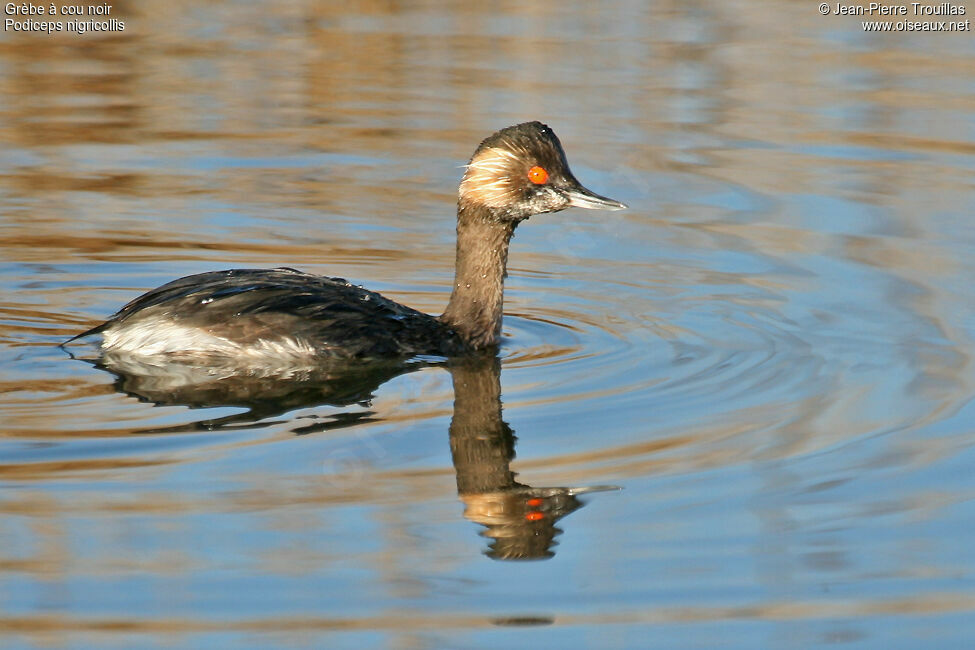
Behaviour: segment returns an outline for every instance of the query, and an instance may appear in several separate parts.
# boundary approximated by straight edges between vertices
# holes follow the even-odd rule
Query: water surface
[[[107,35],[0,35],[0,629],[3,647],[755,647],[960,648],[970,643],[973,609],[975,322],[975,43],[967,33],[864,35],[859,23],[789,2],[503,4],[482,9],[418,3],[185,3],[115,5],[126,31]],[[55,345],[101,320],[137,294],[181,275],[224,268],[289,266],[344,277],[431,313],[443,309],[452,277],[454,204],[461,167],[480,140],[498,128],[529,119],[545,120],[560,135],[575,173],[587,187],[630,204],[628,212],[571,211],[531,218],[512,241],[501,362],[453,369],[438,360],[378,373],[339,396],[313,376],[252,411],[238,401],[162,395],[67,355]],[[570,488],[622,487],[583,495]]]

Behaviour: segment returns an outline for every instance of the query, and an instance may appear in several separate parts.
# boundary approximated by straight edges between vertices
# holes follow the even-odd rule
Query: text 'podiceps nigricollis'
[[[104,323],[70,340],[101,332],[103,351],[189,361],[208,357],[234,361],[243,365],[335,358],[366,358],[423,355],[450,356],[497,345],[500,339],[504,282],[509,242],[517,225],[532,215],[559,211],[572,206],[591,209],[620,210],[626,205],[587,190],[572,176],[559,140],[550,128],[536,121],[504,128],[483,141],[472,156],[459,187],[455,281],[448,306],[439,318],[422,313],[341,279],[318,276],[290,269],[238,269],[192,275],[170,282],[133,300]]]

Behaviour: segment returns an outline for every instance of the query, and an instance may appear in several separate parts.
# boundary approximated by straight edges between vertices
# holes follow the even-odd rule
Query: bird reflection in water
[[[465,517],[487,528],[482,534],[491,539],[487,555],[495,560],[544,559],[553,556],[554,537],[563,531],[554,526],[557,521],[583,505],[577,496],[589,492],[618,489],[613,486],[578,487],[533,487],[517,482],[509,464],[515,455],[515,437],[509,425],[503,421],[500,394],[500,361],[495,355],[459,359],[450,364],[455,396],[453,416],[450,427],[450,443],[459,496],[465,505]]]
[[[193,408],[234,407],[247,409],[240,413],[194,423],[144,431],[148,433],[174,433],[199,429],[215,430],[235,424],[251,424],[301,408],[320,406],[368,406],[379,386],[400,375],[444,363],[424,360],[389,360],[353,363],[346,361],[336,361],[303,368],[286,369],[254,368],[244,372],[232,365],[195,365],[181,362],[159,363],[157,359],[150,361],[124,354],[105,353],[94,359],[82,359],[116,376],[115,388],[120,392],[157,405],[179,405]],[[311,433],[361,421],[374,415],[370,410],[333,416],[335,426],[324,425],[314,429],[296,429],[294,433]]]
[[[619,489],[614,486],[574,487],[534,487],[517,482],[510,464],[515,455],[515,435],[502,418],[500,360],[495,354],[485,353],[447,360],[335,363],[289,371],[286,377],[279,373],[241,373],[238,369],[200,366],[178,363],[147,363],[122,355],[105,354],[90,363],[116,376],[116,390],[159,405],[182,405],[196,408],[230,406],[247,408],[245,412],[210,420],[148,431],[154,433],[217,429],[257,421],[300,408],[327,405],[335,406],[368,405],[376,389],[391,378],[426,367],[439,366],[451,372],[455,397],[449,436],[458,494],[465,507],[465,518],[487,528],[481,534],[491,539],[486,555],[494,559],[507,560],[547,559],[553,556],[554,538],[562,532],[554,523],[584,505],[578,497],[584,493]],[[374,412],[368,411],[335,415],[326,423],[294,430],[300,435],[350,426],[373,419]]]

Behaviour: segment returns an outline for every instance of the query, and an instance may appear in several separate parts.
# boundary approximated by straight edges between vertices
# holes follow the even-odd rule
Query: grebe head
[[[462,208],[473,208],[489,212],[497,219],[517,222],[539,213],[556,212],[572,206],[590,209],[619,210],[627,207],[622,203],[594,193],[582,186],[570,171],[562,146],[551,128],[537,121],[524,123],[502,129],[483,141],[477,149],[468,165],[459,189],[459,203]]]

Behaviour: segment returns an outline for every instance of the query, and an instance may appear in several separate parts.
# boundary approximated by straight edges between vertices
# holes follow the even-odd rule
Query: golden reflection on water
[[[511,619],[500,619],[475,615],[407,613],[361,618],[301,617],[267,618],[210,622],[184,618],[176,619],[133,620],[128,618],[85,619],[40,616],[14,619],[0,619],[0,629],[21,633],[64,632],[85,633],[124,632],[138,634],[221,631],[231,630],[258,633],[285,633],[297,631],[317,631],[386,630],[393,631],[452,629],[475,629],[510,623]],[[923,615],[961,613],[975,608],[975,598],[964,592],[943,592],[916,599],[879,599],[856,602],[826,602],[758,603],[749,607],[733,608],[699,606],[695,607],[634,610],[600,615],[570,614],[553,617],[553,622],[566,626],[689,623],[732,621],[811,621],[823,619],[854,621],[859,618],[910,614]],[[536,624],[546,619],[527,619],[528,624]]]

